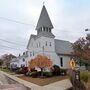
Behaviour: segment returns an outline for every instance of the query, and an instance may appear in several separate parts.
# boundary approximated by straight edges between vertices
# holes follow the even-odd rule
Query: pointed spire
[[[47,27],[52,29],[53,27],[52,23],[50,19],[46,9],[44,4],[43,7],[38,21],[36,28],[36,30],[40,29],[42,27]]]

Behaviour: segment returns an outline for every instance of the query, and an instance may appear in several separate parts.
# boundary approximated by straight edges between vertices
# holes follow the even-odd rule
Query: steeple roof
[[[44,5],[43,6],[38,22],[36,28],[37,31],[39,28],[45,26],[43,27],[48,27],[52,29],[53,27],[52,23],[50,19],[46,9]]]

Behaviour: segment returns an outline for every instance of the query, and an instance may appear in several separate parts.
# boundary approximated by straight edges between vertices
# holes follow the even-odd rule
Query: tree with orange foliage
[[[51,58],[50,60],[47,56],[39,55],[34,59],[32,59],[29,63],[29,68],[31,69],[36,68],[40,68],[41,70],[41,76],[43,76],[43,69],[52,67],[53,63],[52,64]]]

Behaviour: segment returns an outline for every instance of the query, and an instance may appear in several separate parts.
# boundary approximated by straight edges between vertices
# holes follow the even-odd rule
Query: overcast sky
[[[20,53],[22,53],[26,48],[29,38],[31,34],[36,34],[35,26],[36,26],[38,19],[40,15],[41,10],[43,5],[43,1],[45,1],[45,5],[49,15],[54,27],[53,32],[57,39],[67,40],[71,42],[75,42],[79,37],[82,37],[86,35],[86,32],[84,31],[86,28],[90,28],[90,0],[0,0],[0,55],[7,53],[11,53],[17,55]],[[8,43],[4,41],[2,41],[2,39],[5,40],[12,42],[15,42],[12,44]]]

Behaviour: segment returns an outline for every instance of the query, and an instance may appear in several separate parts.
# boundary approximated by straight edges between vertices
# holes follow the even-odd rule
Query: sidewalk
[[[12,75],[7,74],[6,72],[0,71],[0,73],[1,73],[12,79],[25,86],[29,88],[31,88],[31,90],[65,90],[73,86],[71,84],[69,80],[70,79],[67,79],[53,83],[48,85],[42,86],[37,85],[27,81],[23,80]]]

